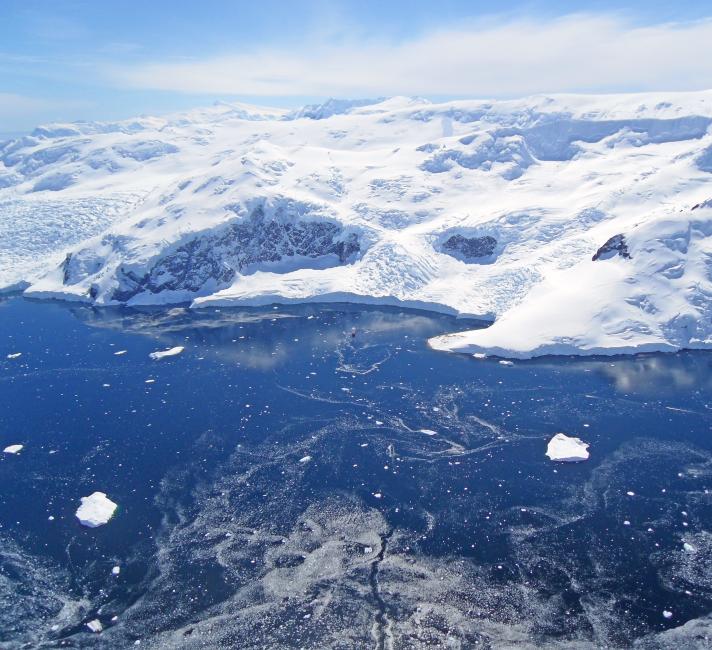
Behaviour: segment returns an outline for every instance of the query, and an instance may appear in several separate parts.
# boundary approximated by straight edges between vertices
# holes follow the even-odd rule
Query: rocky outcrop
[[[158,293],[166,291],[184,291],[196,294],[207,288],[215,290],[229,285],[238,273],[248,272],[256,265],[293,261],[300,257],[313,259],[334,256],[334,266],[349,263],[361,250],[361,244],[356,233],[345,233],[343,227],[335,222],[320,220],[293,221],[275,218],[265,218],[263,210],[258,207],[246,221],[232,224],[217,233],[202,234],[191,239],[160,258],[144,274],[122,266],[117,270],[118,288],[113,291],[112,300],[124,302],[143,292]]]
[[[497,240],[493,237],[488,235],[482,236],[466,237],[460,234],[456,234],[451,236],[442,243],[441,250],[445,253],[463,261],[479,261],[483,258],[490,258],[495,252],[497,245]]]
[[[597,251],[592,258],[593,261],[609,259],[617,255],[626,259],[630,259],[630,256],[628,248],[624,235],[618,234],[607,240]]]

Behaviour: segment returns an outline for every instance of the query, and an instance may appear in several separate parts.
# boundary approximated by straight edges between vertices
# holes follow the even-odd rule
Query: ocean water
[[[712,355],[701,353],[589,359],[544,359],[507,364],[430,351],[425,342],[430,335],[472,327],[472,322],[417,311],[332,305],[280,306],[248,309],[168,310],[105,309],[11,298],[0,302],[0,445],[25,444],[20,455],[0,454],[0,647],[303,648],[711,648],[712,637]],[[120,505],[114,518],[98,529],[83,528],[74,516],[80,498],[99,490]],[[549,438],[560,431],[590,442],[590,460],[574,464],[553,463],[544,455]],[[149,352],[184,345],[184,354],[154,362]],[[105,630],[93,634],[85,623],[99,618]]]

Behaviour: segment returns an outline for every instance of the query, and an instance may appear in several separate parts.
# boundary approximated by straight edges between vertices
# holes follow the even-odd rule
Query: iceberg
[[[16,454],[20,452],[24,447],[24,445],[20,444],[14,444],[8,446],[3,449],[3,453],[10,454]]]
[[[583,461],[589,459],[589,454],[588,450],[589,444],[575,437],[570,437],[562,433],[558,433],[551,438],[548,444],[546,454],[552,461],[572,462]]]
[[[178,346],[162,351],[158,351],[150,353],[149,356],[151,359],[158,360],[169,357],[174,356],[181,354],[184,350],[184,346]]]
[[[90,631],[95,633],[99,633],[103,631],[103,626],[99,619],[94,619],[86,623],[86,627],[88,627]]]
[[[86,497],[81,497],[81,504],[76,513],[76,517],[82,525],[93,528],[106,524],[112,517],[118,505],[106,497],[105,493],[97,491]]]

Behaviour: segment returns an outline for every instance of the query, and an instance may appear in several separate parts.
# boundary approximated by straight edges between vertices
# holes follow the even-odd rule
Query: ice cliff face
[[[368,101],[336,100],[290,112],[227,103],[179,115],[116,122],[44,125],[25,137],[0,144],[0,287],[23,287],[34,296],[55,296],[104,304],[192,302],[195,307],[217,304],[344,300],[406,304],[494,319],[490,328],[431,341],[439,349],[529,356],[533,354],[618,352],[712,346],[710,299],[712,295],[712,92],[682,94],[538,97],[504,102],[462,101],[439,104],[408,98]]]

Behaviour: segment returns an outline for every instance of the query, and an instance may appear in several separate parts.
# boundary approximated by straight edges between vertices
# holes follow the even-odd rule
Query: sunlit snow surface
[[[201,305],[347,301],[427,308],[496,320],[492,328],[432,340],[437,349],[524,358],[553,353],[611,354],[712,347],[712,190],[712,91],[684,93],[537,96],[505,101],[463,100],[434,104],[422,99],[401,97],[372,101],[336,101],[294,112],[225,104],[168,116],[109,123],[52,124],[0,146],[0,288],[25,281],[34,297],[61,297],[101,304],[164,304],[194,301]]]
[[[710,647],[712,599],[712,375],[707,352],[631,358],[515,362],[513,366],[432,351],[426,337],[475,325],[446,316],[396,310],[315,306],[188,311],[105,309],[13,300],[0,303],[0,447],[22,439],[26,446],[21,455],[0,457],[0,642],[3,646],[129,648],[138,640],[148,648],[592,648],[700,649]],[[86,530],[74,518],[77,500],[99,485],[122,507],[105,527]],[[587,463],[555,464],[544,455],[552,434],[563,431],[591,443]],[[184,354],[155,363],[149,352],[184,345]],[[99,620],[104,631],[94,634],[85,624]],[[4,358],[12,350],[24,351],[18,360]]]

